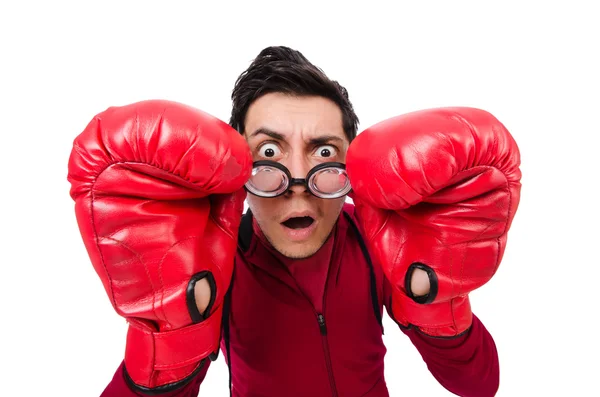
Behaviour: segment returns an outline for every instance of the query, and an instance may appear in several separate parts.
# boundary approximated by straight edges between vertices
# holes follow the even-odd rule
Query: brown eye
[[[279,149],[276,144],[270,143],[268,143],[260,147],[259,151],[259,155],[262,157],[267,158],[272,158],[277,156],[281,154],[280,150]]]
[[[319,146],[315,152],[316,157],[322,157],[327,158],[335,156],[337,152],[334,146],[330,145],[326,145],[322,146]]]

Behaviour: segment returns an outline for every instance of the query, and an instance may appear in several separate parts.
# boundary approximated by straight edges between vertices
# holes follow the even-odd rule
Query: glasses
[[[331,199],[343,197],[350,192],[351,188],[350,182],[345,169],[345,164],[336,162],[321,163],[310,170],[305,178],[292,178],[290,171],[283,165],[277,162],[269,160],[261,160],[253,163],[253,168],[251,176],[245,185],[246,190],[255,195],[260,197],[271,198],[277,197],[286,193],[293,185],[303,185],[312,194],[317,197],[327,199]]]

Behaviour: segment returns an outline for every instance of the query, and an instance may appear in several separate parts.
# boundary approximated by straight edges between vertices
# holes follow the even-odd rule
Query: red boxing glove
[[[370,250],[380,262],[393,289],[392,312],[397,322],[406,327],[413,325],[428,335],[448,337],[463,333],[471,326],[472,316],[468,294],[490,280],[499,266],[506,246],[507,234],[518,206],[520,195],[520,155],[516,143],[504,126],[492,115],[482,110],[470,108],[442,108],[415,112],[386,120],[360,133],[349,148],[346,161],[358,217]],[[410,289],[412,273],[417,267],[428,273],[431,288],[427,296],[414,296]]]
[[[199,110],[175,102],[152,100],[108,109],[95,117],[75,140],[69,161],[70,194],[75,201],[76,218],[90,259],[115,309],[129,324],[125,355],[126,378],[131,387],[146,392],[169,391],[186,383],[202,368],[206,358],[219,351],[223,299],[230,282],[245,194],[243,187],[251,172],[252,157],[244,138],[227,124]],[[197,280],[207,278],[212,290],[210,303],[203,317],[195,304],[194,286]]]

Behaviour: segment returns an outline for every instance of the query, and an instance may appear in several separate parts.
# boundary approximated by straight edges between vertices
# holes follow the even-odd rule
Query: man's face
[[[324,162],[344,162],[349,143],[343,129],[341,109],[333,102],[323,97],[297,97],[279,93],[269,93],[254,101],[248,109],[245,122],[245,136],[252,151],[254,161],[263,160],[273,160],[285,165],[289,170],[293,178],[304,178],[313,167]],[[325,242],[338,218],[344,202],[344,197],[335,199],[321,199],[312,195],[305,186],[293,185],[285,195],[274,198],[263,198],[248,194],[248,204],[263,233],[276,250],[289,258],[303,258],[313,255]]]

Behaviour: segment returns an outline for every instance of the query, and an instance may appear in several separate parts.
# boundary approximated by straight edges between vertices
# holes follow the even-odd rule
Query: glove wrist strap
[[[129,326],[125,354],[125,365],[128,375],[135,384],[144,388],[151,388],[160,387],[183,380],[197,369],[201,361],[219,350],[221,331],[222,306],[219,306],[206,320],[186,327],[170,331],[158,332],[151,328],[143,321],[132,318],[128,319]]]
[[[414,326],[418,327],[420,331],[430,336],[441,337],[453,337],[461,334],[471,326],[472,320],[472,314],[468,295],[457,297],[448,301],[434,302],[427,304],[422,304],[418,303],[399,290],[394,290],[392,297],[392,312],[397,322],[406,327]]]

